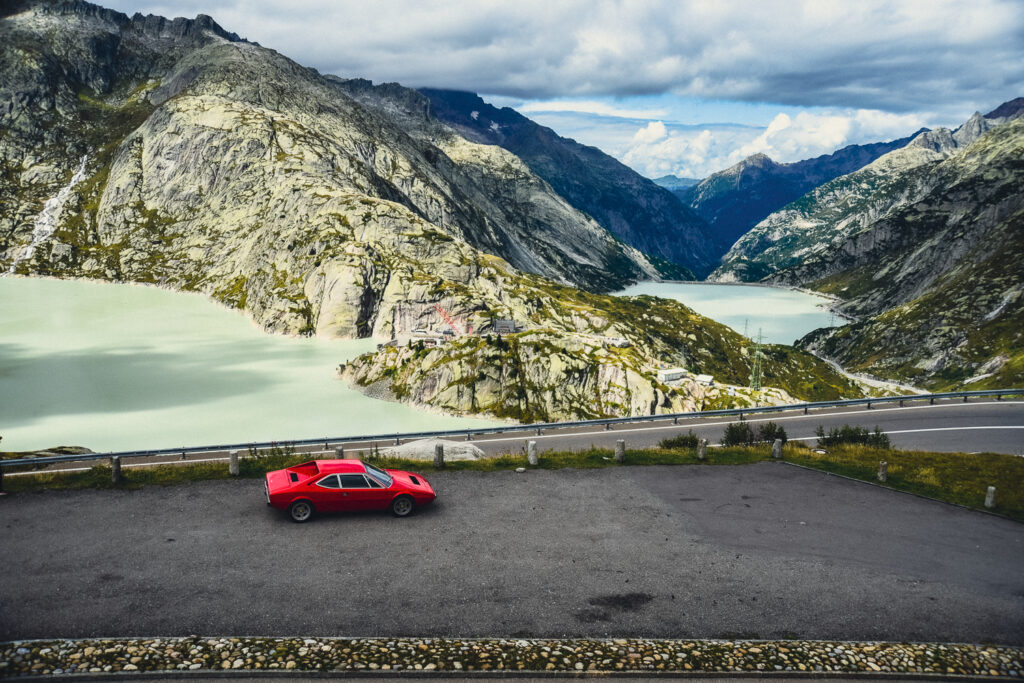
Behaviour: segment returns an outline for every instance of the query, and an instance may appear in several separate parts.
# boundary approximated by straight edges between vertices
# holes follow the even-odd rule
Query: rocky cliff
[[[153,283],[176,289],[201,291],[250,315],[268,330],[296,334],[393,339],[420,328],[472,327],[486,335],[497,318],[514,318],[539,331],[551,353],[520,354],[523,395],[503,393],[485,405],[436,399],[430,387],[448,385],[440,366],[472,362],[477,371],[503,377],[479,337],[469,335],[423,359],[391,346],[352,365],[349,376],[361,382],[388,379],[408,401],[463,412],[481,410],[533,419],[546,379],[554,378],[551,359],[575,357],[580,336],[615,334],[633,339],[633,376],[606,372],[607,381],[544,408],[549,417],[600,411],[663,410],[672,400],[609,398],[588,392],[625,384],[650,386],[658,363],[687,361],[693,369],[722,365],[719,375],[743,383],[742,341],[682,307],[665,309],[655,320],[636,307],[623,314],[615,300],[572,288],[610,289],[658,273],[644,254],[624,244],[566,199],[524,161],[503,147],[469,139],[435,117],[425,96],[397,85],[326,77],[220,28],[208,16],[190,20],[125,15],[82,2],[34,1],[5,6],[0,28],[0,268],[8,272]],[[855,395],[860,391],[806,354],[783,349],[775,376],[794,396]],[[677,331],[656,344],[660,325]],[[785,391],[766,392],[761,400],[783,400]]]

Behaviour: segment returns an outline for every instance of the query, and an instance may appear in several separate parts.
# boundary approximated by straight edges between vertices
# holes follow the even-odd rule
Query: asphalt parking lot
[[[594,470],[441,473],[431,476],[439,501],[404,520],[377,513],[322,517],[300,526],[265,505],[261,480],[219,481],[127,491],[91,491],[25,494],[0,498],[0,539],[4,568],[0,589],[0,638],[209,635],[436,636],[590,636],[802,638],[1024,643],[1024,524],[776,463],[746,466],[623,467]]]

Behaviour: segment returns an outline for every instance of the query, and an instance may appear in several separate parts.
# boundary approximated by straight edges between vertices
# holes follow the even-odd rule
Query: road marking
[[[560,433],[492,438],[481,438],[479,443],[489,443],[573,437],[580,437],[653,431],[676,430],[688,426],[684,424],[667,424],[658,426],[625,428],[607,431],[602,428],[598,431],[574,433]],[[899,407],[871,409],[872,414],[887,412],[956,407],[973,407],[1011,405],[1022,405],[1024,401],[987,401],[972,403],[952,402],[933,405]],[[885,434],[901,434],[922,432],[997,429],[1024,429],[1024,425],[1020,426],[984,426],[931,428],[912,430],[886,431]],[[152,463],[123,463],[121,467],[140,467],[175,464],[217,462],[228,460],[229,456],[216,458]],[[813,419],[815,414],[763,417],[743,420],[749,423],[804,419]],[[817,414],[818,417],[829,417],[854,414],[865,414],[866,408],[858,410],[852,407],[848,410]],[[704,422],[689,426],[699,428],[728,425],[737,420],[714,422]],[[92,467],[51,470],[49,472],[75,472],[88,471]],[[346,452],[364,452],[374,450],[373,445],[359,448],[345,448]],[[315,451],[297,451],[296,454],[307,454],[332,453],[331,449]],[[8,473],[4,476],[17,476],[43,473],[41,472],[24,472],[20,473]],[[794,441],[816,440],[817,436],[788,439]],[[348,443],[341,440],[328,439],[324,441],[339,444]],[[700,420],[700,417],[688,417],[683,420]],[[199,451],[198,453],[215,453],[224,451]],[[801,410],[801,406],[795,406],[791,410]]]

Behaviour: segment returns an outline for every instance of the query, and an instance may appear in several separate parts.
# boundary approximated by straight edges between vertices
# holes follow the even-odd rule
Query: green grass
[[[822,453],[816,453],[803,444],[789,443],[784,450],[784,459],[791,463],[875,483],[879,461],[888,461],[887,487],[982,510],[987,486],[994,485],[997,490],[994,512],[1024,522],[1024,459],[1010,455],[947,453],[888,450],[859,445],[841,445]],[[123,468],[121,484],[112,484],[110,467],[106,462],[87,471],[67,473],[53,472],[5,478],[4,489],[10,493],[50,490],[133,488],[149,485],[173,485],[196,481],[230,478],[226,462]],[[771,460],[769,444],[748,446],[708,448],[706,461],[698,461],[696,449],[690,447],[626,450],[626,464],[630,466],[668,465],[693,465],[697,466],[742,465]],[[612,450],[593,448],[579,452],[545,452],[539,455],[538,469],[589,469],[622,466],[615,463]],[[260,478],[267,472],[310,460],[309,454],[294,453],[286,448],[259,457],[243,456],[240,461],[240,477]],[[506,471],[528,466],[525,453],[511,453],[494,458],[472,461],[449,461],[444,471]],[[428,473],[437,471],[431,460],[423,461],[370,456],[365,459],[381,467]]]

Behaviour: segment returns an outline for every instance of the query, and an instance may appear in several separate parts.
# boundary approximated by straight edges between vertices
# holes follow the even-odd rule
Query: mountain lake
[[[0,276],[0,451],[25,451],[64,445],[111,451],[358,435],[489,426],[493,421],[437,415],[394,403],[367,398],[336,377],[337,365],[375,348],[375,340],[331,340],[288,337],[264,333],[240,312],[227,309],[199,294],[173,292],[151,286]],[[743,331],[744,320],[754,335],[760,327],[766,341],[788,343],[814,328],[829,324],[829,313],[819,307],[824,299],[789,290],[737,285],[643,283],[619,294],[651,294],[680,299],[701,313]]]

